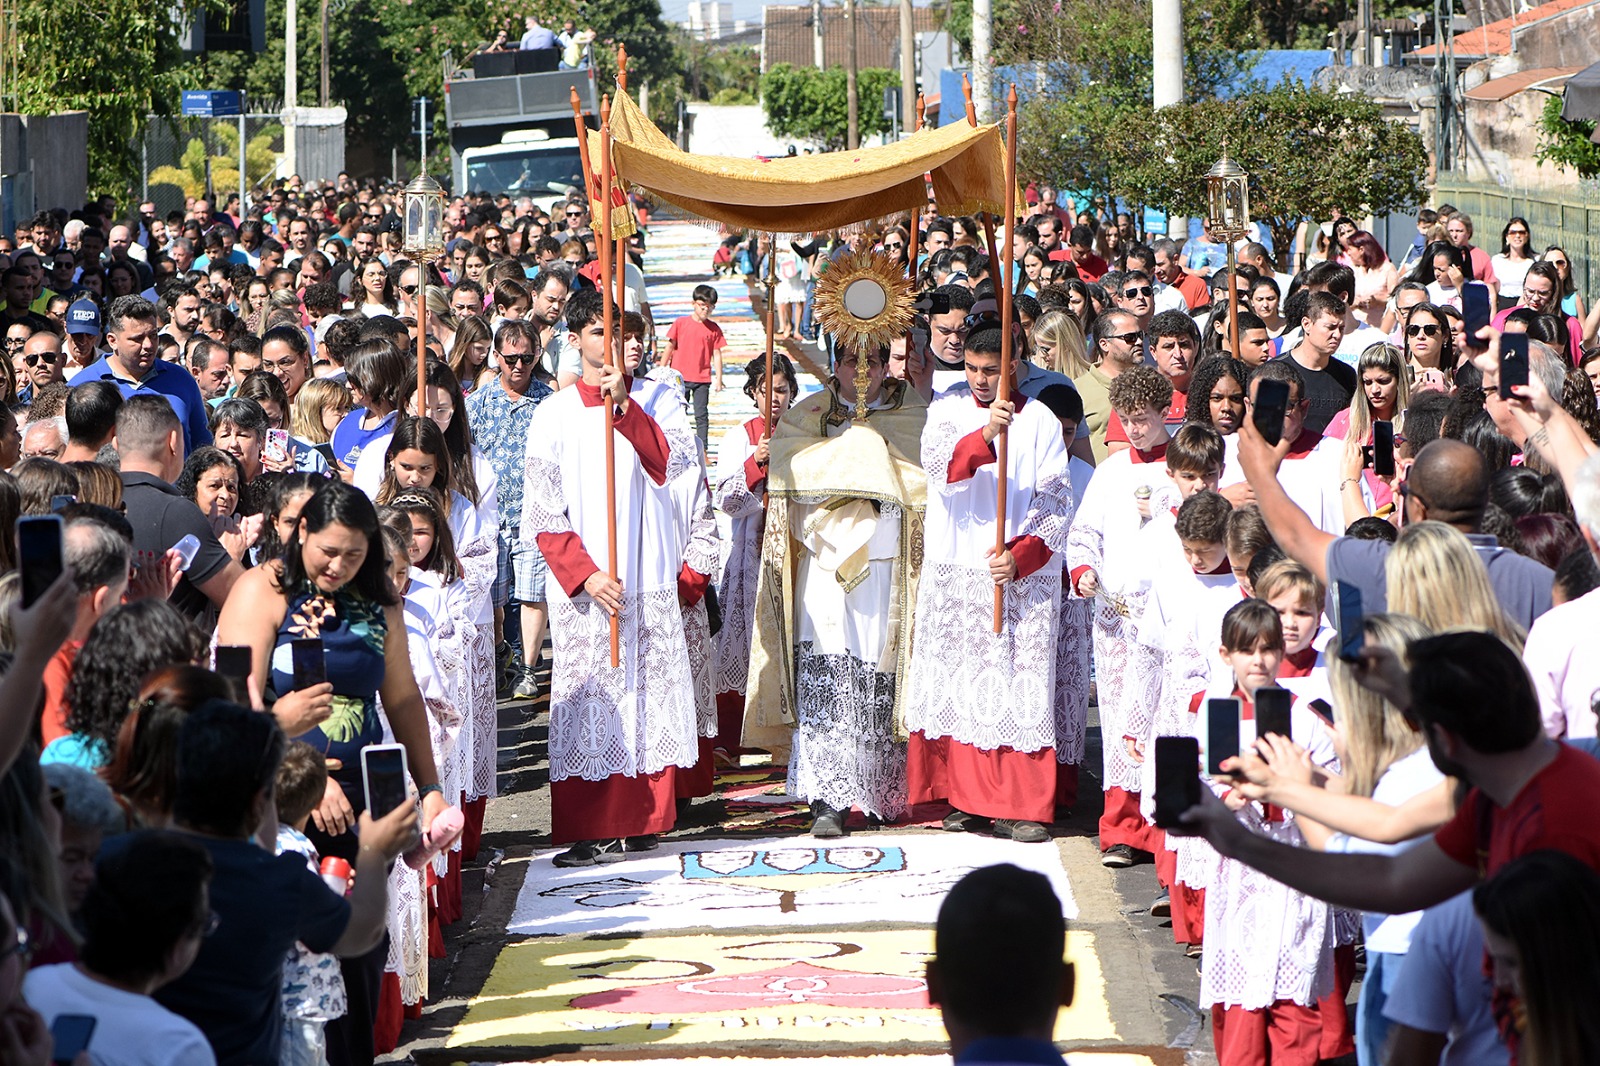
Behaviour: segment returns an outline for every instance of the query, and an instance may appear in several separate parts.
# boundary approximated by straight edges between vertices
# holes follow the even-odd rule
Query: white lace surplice
[[[1062,557],[1074,504],[1059,422],[1043,404],[1024,401],[1009,430],[1006,541],[1026,535],[1040,538],[1052,551],[1042,568],[1005,587],[1002,633],[993,633],[993,583],[985,554],[994,547],[997,516],[997,464],[991,461],[966,478],[949,483],[947,474],[957,445],[989,422],[988,408],[977,405],[967,388],[958,385],[932,404],[920,448],[929,486],[924,542],[924,567],[918,597],[906,727],[933,739],[946,737],[988,752],[1005,746],[1024,753],[1056,747],[1055,678]]]
[[[719,447],[714,484],[714,501],[717,509],[731,518],[731,530],[718,589],[723,624],[716,638],[715,691],[744,693],[747,684],[754,611],[765,513],[761,497],[750,490],[744,464],[754,452],[748,423],[729,429]],[[761,428],[760,418],[751,421]]]
[[[696,699],[676,581],[684,556],[671,488],[674,478],[700,464],[679,407],[674,425],[663,406],[657,419],[670,448],[664,485],[657,485],[645,472],[632,443],[614,431],[619,580],[624,588],[620,625],[620,667],[610,667],[609,616],[584,591],[569,596],[553,576],[547,587],[554,654],[549,752],[551,780],[649,775],[669,766],[692,767],[698,755]],[[572,387],[544,401],[536,411],[528,433],[522,536],[531,540],[542,533],[576,533],[593,561],[605,565],[607,534],[602,406],[585,407],[579,387]]]

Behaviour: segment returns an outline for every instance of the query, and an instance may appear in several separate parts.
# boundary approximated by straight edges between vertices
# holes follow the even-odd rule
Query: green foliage
[[[1568,121],[1561,118],[1563,99],[1558,96],[1551,96],[1546,100],[1539,122],[1539,144],[1535,154],[1536,161],[1552,163],[1564,169],[1571,169],[1584,179],[1600,176],[1600,147],[1591,140],[1596,124],[1590,121]]]
[[[1206,101],[1124,111],[1104,134],[1114,194],[1191,217],[1206,213],[1204,175],[1226,149],[1251,176],[1250,203],[1252,217],[1270,226],[1275,247],[1290,247],[1297,222],[1306,217],[1328,218],[1336,207],[1349,215],[1381,215],[1410,208],[1423,200],[1427,158],[1420,136],[1402,125],[1383,118],[1381,106],[1360,96],[1324,92],[1289,81],[1270,90],[1248,93],[1227,101]]]
[[[740,105],[745,106],[754,105],[759,102],[757,98],[743,89],[734,87],[727,87],[716,92],[709,101],[712,105],[721,106],[729,106]]]
[[[136,0],[48,0],[10,5],[10,17],[15,18],[15,51],[9,64],[16,108],[24,114],[46,114],[70,110],[88,111],[88,171],[90,195],[109,194],[123,200],[139,179],[139,144],[148,113],[168,114],[176,107],[181,87],[194,87],[177,75],[181,56],[174,10],[196,10],[201,3],[152,4]]]
[[[997,3],[995,66],[1015,65],[1041,70],[1049,91],[1024,92],[1019,117],[1019,173],[1026,179],[1047,180],[1061,188],[1104,191],[1111,179],[1106,129],[1124,114],[1149,108],[1153,91],[1150,10],[1144,0],[1005,0],[1004,17]],[[1208,99],[1251,65],[1255,42],[1253,18],[1246,0],[1218,0],[1202,8],[1199,0],[1184,0],[1185,92],[1189,99]]]
[[[777,137],[819,142],[826,150],[841,150],[845,145],[848,125],[847,76],[844,68],[836,66],[820,71],[813,67],[795,67],[789,64],[777,64],[761,80],[761,94],[769,130]],[[858,71],[858,128],[862,138],[890,131],[890,124],[883,118],[881,102],[885,88],[899,83],[898,73],[882,68],[866,68]]]
[[[739,94],[742,99],[718,102],[755,103],[760,90],[760,54],[754,47],[721,45],[717,42],[688,39],[684,44],[684,56],[686,64],[685,93],[687,99],[718,101],[719,95],[731,92]]]
[[[227,192],[238,188],[238,127],[232,119],[220,119],[209,124],[212,188],[225,196]],[[177,166],[156,167],[149,176],[149,184],[171,184],[182,188],[186,195],[198,197],[206,193],[206,144],[200,136],[189,140]],[[247,185],[255,185],[269,176],[276,167],[278,154],[282,148],[283,130],[281,125],[273,122],[247,141],[245,154]]]

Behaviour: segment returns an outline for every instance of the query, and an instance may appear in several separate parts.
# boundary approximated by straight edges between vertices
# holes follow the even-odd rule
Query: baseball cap
[[[67,334],[93,334],[97,336],[101,333],[101,315],[93,300],[85,298],[73,302],[67,310],[65,327]]]

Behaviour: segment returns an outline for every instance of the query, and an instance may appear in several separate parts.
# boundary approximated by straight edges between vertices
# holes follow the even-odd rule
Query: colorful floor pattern
[[[629,861],[600,867],[561,869],[550,864],[555,850],[534,855],[507,932],[520,935],[585,934],[709,928],[722,929],[762,926],[853,926],[886,920],[932,927],[944,895],[967,871],[1004,862],[1041,872],[1050,879],[1069,919],[1078,913],[1056,848],[1022,844],[981,835],[920,832],[878,835],[851,835],[836,841],[815,841],[807,835],[748,841],[718,840],[664,841],[658,850]]]

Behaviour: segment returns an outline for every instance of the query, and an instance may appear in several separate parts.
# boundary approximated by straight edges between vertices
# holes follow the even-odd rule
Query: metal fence
[[[1574,282],[1587,301],[1597,295],[1594,286],[1600,282],[1600,188],[1589,182],[1577,189],[1558,193],[1541,189],[1512,189],[1489,184],[1440,180],[1434,188],[1433,203],[1449,203],[1473,217],[1476,243],[1492,253],[1498,249],[1498,232],[1508,219],[1518,215],[1528,220],[1534,251],[1541,252],[1550,245],[1560,245],[1571,258]]]
[[[232,194],[256,190],[277,175],[284,152],[283,128],[279,114],[249,114],[222,118],[148,116],[141,147],[144,199],[154,200],[158,215],[185,208],[185,198],[205,193],[214,197],[219,207]],[[241,179],[241,140],[243,145],[243,183]]]

